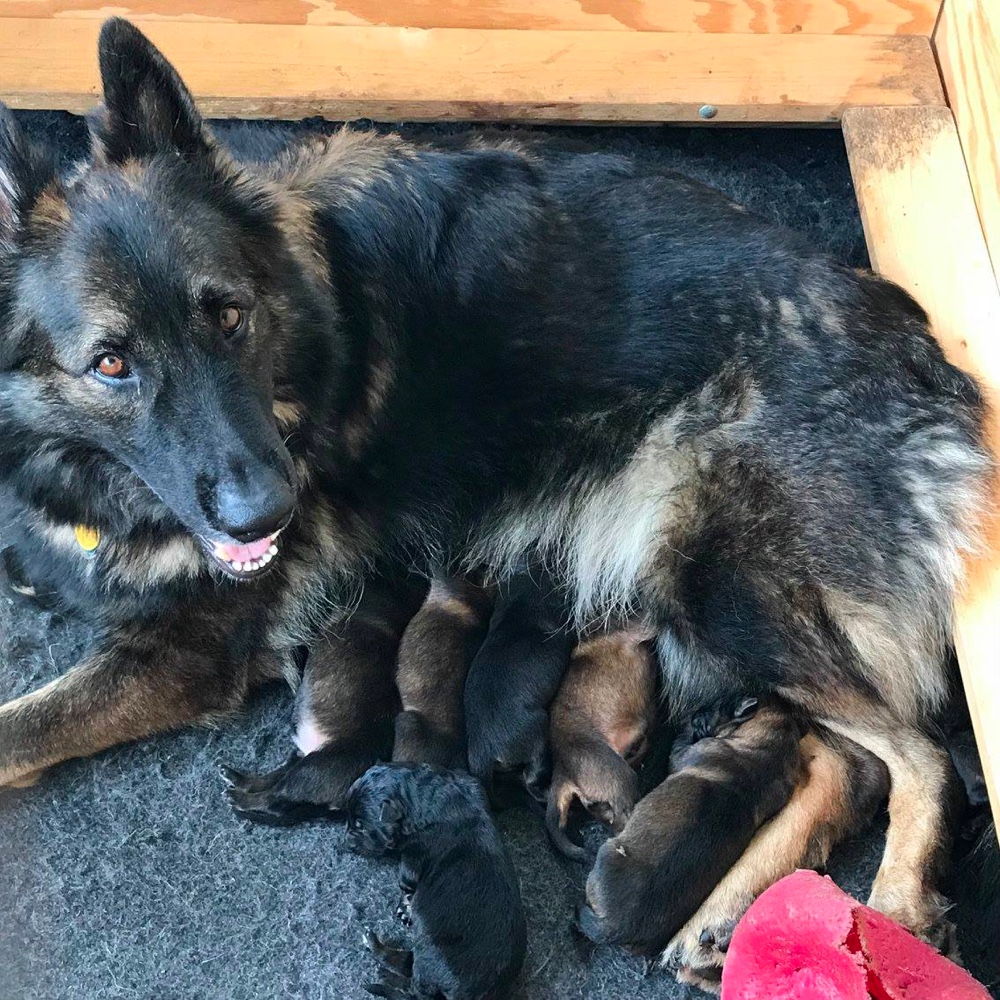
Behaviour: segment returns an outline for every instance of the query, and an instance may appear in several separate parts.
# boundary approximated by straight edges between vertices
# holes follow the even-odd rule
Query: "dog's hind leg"
[[[661,958],[662,964],[676,970],[679,980],[717,993],[722,966],[732,929],[755,898],[776,881],[800,868],[823,867],[834,845],[869,822],[888,790],[888,775],[879,761],[861,748],[833,734],[808,734],[799,742],[807,772],[785,807],[759,830],[742,856],[667,946]]]
[[[869,905],[888,915],[947,955],[958,957],[954,926],[944,917],[949,905],[936,888],[950,845],[947,811],[952,784],[953,770],[946,750],[916,729],[898,728],[892,730],[829,722],[830,727],[863,747],[884,763],[890,775],[889,820],[883,857],[869,897]]]
[[[134,624],[111,633],[82,663],[40,689],[0,706],[0,786],[24,786],[49,767],[73,758],[88,756],[116,745],[199,722],[211,722],[239,708],[252,684],[280,672],[266,653],[235,663],[225,648],[226,622],[212,621],[210,613],[203,618],[182,615],[152,624]]]

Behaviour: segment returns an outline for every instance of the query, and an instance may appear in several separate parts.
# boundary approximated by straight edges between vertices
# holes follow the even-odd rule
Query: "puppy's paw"
[[[412,915],[413,890],[404,890],[402,892],[395,911],[395,915],[398,921],[405,927],[411,927],[413,922]]]
[[[226,795],[234,811],[239,817],[259,824],[275,826],[288,826],[326,814],[329,810],[314,803],[297,801],[285,794],[285,781],[301,759],[298,755],[292,755],[286,762],[273,771],[261,774],[250,774],[223,765],[222,774],[228,785]]]

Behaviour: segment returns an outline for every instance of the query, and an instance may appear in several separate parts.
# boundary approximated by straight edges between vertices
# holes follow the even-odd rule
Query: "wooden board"
[[[714,122],[835,122],[847,105],[943,103],[943,93],[928,39],[916,36],[719,35],[636,32],[586,32],[300,26],[151,21],[142,27],[180,70],[204,112],[212,116],[287,118],[320,115],[337,120],[368,117],[386,121],[447,119],[624,122],[697,122],[703,105],[715,107]],[[96,38],[100,22],[95,19],[7,19],[0,22],[0,98],[16,108],[60,108],[78,112],[92,107],[97,99]]]
[[[973,187],[995,272],[1000,274],[1000,0],[947,0],[934,38],[949,100],[954,112]]]
[[[596,3],[583,0],[312,0],[134,0],[126,4],[103,5],[92,0],[0,0],[0,17],[105,17],[112,12],[134,19],[203,20],[228,22],[360,26],[558,30],[617,30],[726,33],[913,34],[931,35],[942,0],[725,0],[602,0]]]
[[[842,124],[873,267],[911,292],[929,313],[937,337],[951,361],[979,377],[993,407],[989,428],[990,445],[1000,460],[1000,295],[981,230],[952,113],[942,108],[859,108],[846,111]],[[1000,478],[991,504],[984,512],[984,553],[969,561],[967,586],[958,606],[956,641],[966,692],[986,774],[994,815],[1000,817],[1000,502]]]

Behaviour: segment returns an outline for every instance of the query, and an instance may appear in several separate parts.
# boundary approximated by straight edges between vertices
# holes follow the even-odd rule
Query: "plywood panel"
[[[113,12],[135,19],[207,20],[246,23],[321,24],[329,25],[557,30],[611,30],[762,33],[931,34],[941,0],[679,0],[449,0],[203,0],[134,0],[114,5]],[[90,0],[0,0],[0,17],[106,17],[112,8]]]
[[[956,120],[972,184],[995,271],[1000,274],[1000,0],[947,0],[935,37],[935,41],[947,92]]]
[[[988,429],[990,445],[1000,461],[1000,296],[978,220],[957,131],[950,111],[939,108],[851,108],[843,117],[844,133],[873,267],[911,292],[930,314],[936,336],[952,362],[979,376],[993,408]],[[995,816],[1000,814],[1000,503],[1000,479],[991,502],[983,511],[984,551],[969,563],[968,584],[958,606],[956,641],[966,691],[986,773]]]
[[[633,32],[590,32],[373,28],[162,22],[145,22],[142,27],[180,69],[207,114],[287,118],[321,114],[334,119],[368,117],[389,121],[434,119],[588,121],[698,121],[702,106],[714,106],[716,122],[833,122],[847,105],[941,103],[944,97],[928,39],[916,36],[718,35]],[[95,51],[99,20],[8,19],[0,23],[0,98],[15,107],[84,110],[95,103],[98,85]]]

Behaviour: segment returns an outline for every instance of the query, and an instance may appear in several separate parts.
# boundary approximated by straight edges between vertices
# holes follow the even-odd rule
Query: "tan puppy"
[[[616,631],[583,639],[573,653],[569,668],[550,711],[550,739],[553,764],[552,779],[548,797],[547,826],[554,845],[568,857],[583,861],[587,854],[566,835],[566,826],[573,803],[577,800],[592,814],[610,825],[616,832],[622,830],[639,796],[638,779],[633,767],[646,751],[648,732],[655,717],[655,679],[650,630],[638,622]]]
[[[396,679],[402,709],[396,717],[392,761],[432,764],[447,768],[467,768],[463,700],[466,679],[472,659],[485,638],[493,604],[493,592],[464,577],[439,574],[434,575],[426,600],[406,628],[399,646]]]

